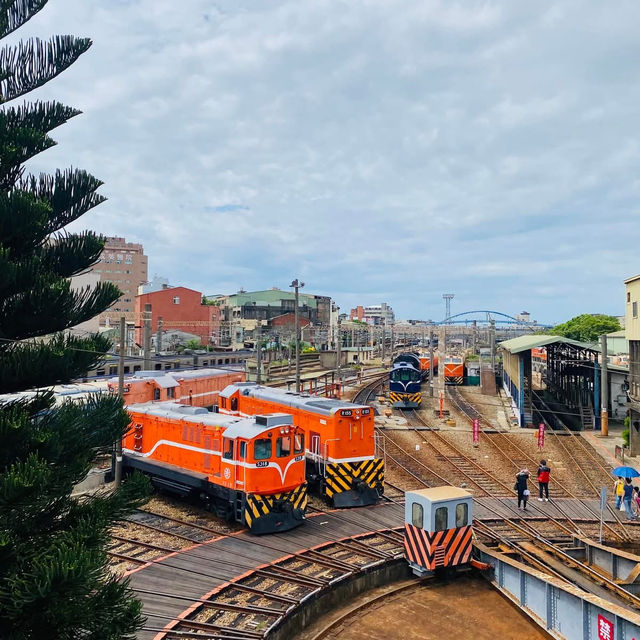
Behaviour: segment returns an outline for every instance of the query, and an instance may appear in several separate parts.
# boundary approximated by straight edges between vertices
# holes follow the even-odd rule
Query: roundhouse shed
[[[503,359],[502,383],[511,400],[518,424],[522,427],[533,426],[541,422],[553,427],[566,426],[573,429],[600,429],[600,348],[597,344],[585,343],[558,336],[540,335],[516,337],[499,344]],[[539,376],[532,375],[538,366],[534,357],[543,347],[546,351],[546,365]]]

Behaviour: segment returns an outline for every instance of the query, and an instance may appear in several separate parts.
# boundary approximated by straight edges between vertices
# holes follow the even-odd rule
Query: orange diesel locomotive
[[[420,367],[421,371],[429,372],[431,368],[429,355],[419,355]],[[434,356],[434,370],[437,374],[438,359],[437,356]]]
[[[123,440],[123,464],[125,468],[137,469],[150,476],[154,485],[180,495],[195,495],[204,500],[218,515],[247,525],[253,533],[261,534],[291,529],[303,522],[307,499],[305,478],[304,433],[294,426],[291,415],[274,413],[247,418],[226,416],[210,412],[202,408],[166,402],[133,405],[128,407],[131,418],[131,428]]]
[[[461,356],[449,356],[445,358],[444,371],[445,384],[452,385],[462,385],[464,381],[464,358]]]
[[[220,411],[234,414],[253,415],[273,411],[291,413],[295,424],[303,430],[306,436],[307,480],[313,489],[339,507],[349,507],[373,504],[378,501],[384,490],[384,460],[375,456],[374,415],[370,407],[322,397],[294,393],[250,383],[237,383],[226,388],[220,395]]]
[[[245,380],[245,373],[241,372],[219,369],[200,369],[188,371],[141,371],[124,379],[124,396],[125,404],[129,405],[153,401],[174,401],[184,404],[209,408],[217,404],[219,392],[230,384]],[[110,393],[118,393],[118,378],[109,379],[107,385]]]

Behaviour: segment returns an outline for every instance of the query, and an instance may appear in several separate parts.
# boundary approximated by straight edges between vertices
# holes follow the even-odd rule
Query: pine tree
[[[81,500],[71,499],[72,487],[84,478],[98,454],[106,451],[127,427],[128,418],[120,397],[108,396],[82,404],[74,403],[55,406],[50,390],[25,399],[0,402],[0,637],[24,639],[66,638],[111,639],[130,637],[142,624],[141,608],[126,583],[108,574],[106,547],[110,525],[139,505],[147,485],[139,479],[128,480],[117,492]],[[71,290],[69,278],[96,262],[105,240],[93,233],[65,234],[64,227],[104,200],[96,191],[102,183],[82,170],[70,169],[50,175],[28,175],[23,163],[56,144],[47,134],[80,112],[56,102],[36,102],[10,106],[6,104],[45,84],[68,67],[91,46],[91,40],[59,35],[49,41],[31,40],[0,50],[0,290],[0,394],[65,383],[96,365],[110,344],[98,335],[80,338],[62,334],[64,330],[102,312],[118,298],[121,291],[109,283],[81,291]],[[19,28],[45,6],[48,0],[0,0],[0,39]]]

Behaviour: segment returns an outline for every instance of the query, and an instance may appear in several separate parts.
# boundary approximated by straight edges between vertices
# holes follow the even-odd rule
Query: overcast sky
[[[486,308],[514,314],[526,309],[541,321],[561,321],[580,312],[624,313],[624,278],[640,272],[639,240],[640,4],[635,0],[615,2],[463,2],[420,0],[291,0],[50,0],[48,6],[15,36],[67,34],[90,36],[95,44],[72,68],[29,98],[56,98],[85,112],[53,134],[60,144],[30,164],[34,171],[72,165],[84,168],[106,182],[101,192],[110,199],[74,225],[144,243],[151,272],[210,294],[288,285],[295,276],[307,281],[307,291],[331,295],[344,310],[357,304],[391,303],[399,318],[444,318],[443,292],[454,292],[453,313]]]

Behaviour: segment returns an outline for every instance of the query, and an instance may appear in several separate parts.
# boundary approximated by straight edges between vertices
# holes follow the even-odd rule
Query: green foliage
[[[549,332],[552,335],[556,335],[583,342],[594,342],[598,341],[601,335],[622,329],[619,322],[616,317],[600,314],[582,314],[552,328]]]
[[[624,447],[629,447],[630,432],[630,428],[626,428],[626,429],[622,431],[621,436],[623,441]]]
[[[195,339],[191,339],[186,342],[185,347],[186,349],[197,350],[201,349],[202,347],[200,340]]]
[[[149,486],[142,477],[134,477],[112,494],[72,499],[72,490],[87,474],[99,454],[107,453],[128,427],[129,419],[120,397],[107,395],[82,403],[68,402],[56,407],[52,391],[40,391],[17,400],[0,402],[0,636],[25,640],[44,638],[118,639],[131,637],[142,624],[140,605],[125,582],[117,580],[107,571],[107,545],[110,526],[145,501]],[[65,330],[100,313],[118,299],[120,292],[114,285],[102,284],[93,289],[71,290],[69,279],[96,262],[105,241],[93,233],[66,234],[64,227],[104,200],[96,191],[102,183],[83,170],[67,169],[51,175],[27,175],[23,163],[56,144],[48,133],[80,112],[54,102],[4,106],[8,102],[41,86],[70,66],[90,45],[90,40],[64,36],[46,42],[31,40],[0,50],[0,193],[0,395],[69,382],[98,364],[109,347],[109,339],[96,335],[80,338],[62,334]],[[44,7],[47,0],[0,0],[0,38],[20,27]]]

